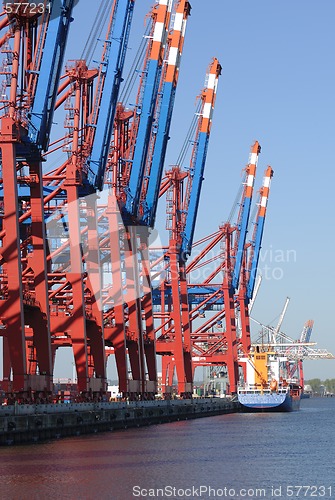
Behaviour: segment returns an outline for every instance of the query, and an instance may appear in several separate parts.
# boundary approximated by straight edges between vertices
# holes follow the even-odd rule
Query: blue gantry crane
[[[93,108],[92,120],[88,125],[92,130],[91,144],[92,149],[87,162],[89,167],[88,180],[90,185],[97,189],[102,190],[104,184],[106,168],[108,159],[116,109],[127,48],[135,0],[120,0],[114,3],[113,11],[110,21],[104,46],[104,50],[100,64]]]

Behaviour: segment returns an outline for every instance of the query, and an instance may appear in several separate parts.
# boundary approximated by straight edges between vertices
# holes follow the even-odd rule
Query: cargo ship
[[[253,412],[286,412],[300,409],[300,402],[302,391],[298,383],[284,378],[285,368],[287,358],[274,351],[264,346],[257,346],[251,350],[248,356],[240,359],[239,361],[246,363],[246,381],[242,384],[238,386],[238,401],[242,406],[242,411]]]

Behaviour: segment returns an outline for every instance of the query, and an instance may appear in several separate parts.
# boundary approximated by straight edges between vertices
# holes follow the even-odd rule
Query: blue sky
[[[334,289],[335,273],[332,260],[334,244],[333,204],[335,179],[334,168],[335,106],[334,89],[335,75],[333,21],[335,14],[335,3],[331,0],[325,0],[317,5],[315,1],[303,0],[289,1],[257,0],[253,2],[217,0],[193,0],[191,15],[188,22],[167,157],[166,166],[175,162],[187,131],[194,109],[195,97],[203,87],[206,69],[212,57],[217,57],[223,68],[220,78],[197,226],[196,239],[216,230],[219,224],[227,220],[242,179],[242,170],[248,161],[250,147],[256,138],[262,146],[258,167],[257,187],[261,185],[264,170],[270,163],[274,171],[264,235],[260,267],[263,272],[263,281],[252,315],[263,324],[276,324],[286,298],[290,296],[290,303],[281,329],[294,338],[299,337],[305,321],[313,318],[315,322],[312,339],[335,354],[335,335],[331,312],[335,298]],[[130,50],[135,50],[143,27],[143,18],[154,2],[148,0],[136,1]],[[335,361],[305,361],[305,377],[335,378]],[[255,335],[258,330],[257,324],[252,326]],[[161,206],[160,213],[163,219],[164,212]]]
[[[335,334],[332,320],[335,274],[332,258],[335,244],[333,214],[335,176],[334,171],[335,104],[334,91],[335,74],[334,33],[335,4],[333,0],[324,0],[318,4],[313,0],[257,0],[250,2],[239,0],[191,0],[192,10],[188,23],[166,162],[166,167],[175,162],[187,132],[195,107],[195,98],[203,88],[206,69],[213,56],[218,57],[223,69],[220,78],[195,239],[215,231],[219,225],[227,220],[242,179],[242,171],[248,161],[250,147],[256,139],[262,145],[256,187],[260,187],[265,167],[270,164],[274,171],[263,242],[263,250],[260,267],[264,274],[266,265],[268,279],[264,279],[252,314],[261,323],[275,325],[287,296],[291,299],[282,329],[290,336],[298,338],[306,320],[315,319],[313,338],[320,348],[326,348],[335,353]],[[67,59],[79,58],[100,1],[80,0],[75,9]],[[129,50],[130,59],[136,51],[144,28],[144,18],[153,4],[153,0],[136,0]],[[335,361],[305,361],[305,377],[335,378]],[[158,228],[165,225],[164,206],[160,206]],[[257,333],[258,327],[254,324],[252,332]]]
[[[335,240],[333,226],[333,207],[335,176],[333,164],[335,103],[334,92],[335,73],[333,24],[335,5],[332,0],[325,0],[318,5],[313,1],[298,0],[294,2],[285,0],[279,2],[260,0],[253,2],[217,0],[193,0],[191,15],[188,22],[166,165],[175,163],[193,113],[195,97],[203,87],[205,71],[212,57],[217,57],[223,68],[220,78],[197,226],[196,239],[216,230],[217,226],[227,219],[242,179],[241,172],[248,160],[250,146],[257,139],[262,147],[258,168],[258,186],[260,186],[265,168],[270,163],[274,171],[263,243],[263,251],[260,266],[263,271],[263,281],[253,312],[255,318],[265,324],[276,324],[286,298],[290,296],[290,302],[282,328],[290,336],[298,338],[305,322],[310,318],[315,321],[312,339],[318,342],[318,347],[326,348],[335,353],[335,334],[331,314],[335,297],[334,290],[335,273],[332,259]],[[305,377],[335,378],[335,361],[305,361]],[[143,30],[143,17],[153,3],[149,1],[136,2],[133,26],[133,39]],[[258,327],[254,324],[252,332],[257,333]]]

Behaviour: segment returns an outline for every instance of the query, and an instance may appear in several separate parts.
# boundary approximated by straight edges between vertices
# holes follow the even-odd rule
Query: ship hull
[[[284,394],[263,394],[259,393],[247,394],[238,394],[238,401],[240,402],[242,411],[247,412],[287,412],[299,410],[300,406],[300,396],[292,395],[288,392]]]

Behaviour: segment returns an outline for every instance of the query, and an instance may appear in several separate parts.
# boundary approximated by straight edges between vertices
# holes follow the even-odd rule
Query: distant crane
[[[287,297],[282,311],[278,321],[277,325],[274,329],[272,333],[272,342],[275,343],[277,342],[277,337],[284,319],[288,305],[289,305],[290,298],[288,297]]]
[[[251,300],[253,294],[257,272],[259,258],[264,227],[268,200],[272,178],[274,173],[272,167],[268,166],[265,173],[262,187],[259,194],[260,198],[258,205],[258,210],[250,247],[250,254],[246,266],[246,273],[247,285],[246,296],[248,300]]]
[[[292,379],[297,378],[301,386],[304,387],[303,361],[307,359],[309,360],[324,359],[335,359],[335,356],[325,349],[317,349],[314,347],[316,343],[311,341],[311,336],[314,320],[308,320],[304,326],[301,334],[299,340],[294,340],[286,334],[282,332],[276,327],[267,326],[252,318],[252,320],[259,324],[264,330],[251,345],[255,346],[265,344],[269,345],[277,352],[287,359],[286,366],[286,375],[287,379]],[[285,305],[289,302],[287,297]],[[283,311],[286,309],[284,305]]]

